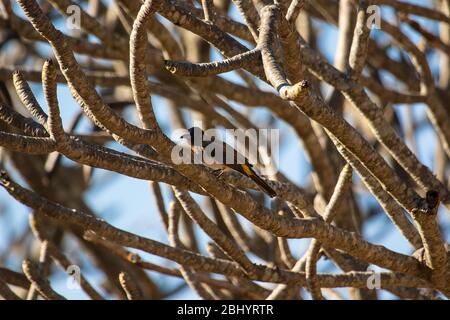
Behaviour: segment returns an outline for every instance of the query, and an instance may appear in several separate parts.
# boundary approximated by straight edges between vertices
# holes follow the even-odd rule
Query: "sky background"
[[[99,169],[95,169],[92,181],[93,186],[86,195],[86,202],[97,214],[116,227],[153,239],[167,243],[167,237],[162,227],[148,182],[120,175]],[[9,241],[20,235],[28,226],[28,215],[31,210],[12,199],[4,190],[0,188],[0,255],[6,256],[6,267],[16,270],[21,270],[21,260],[6,251],[9,246]],[[280,171],[300,186],[306,186],[310,180],[310,165],[305,156],[302,145],[292,129],[283,122],[278,121],[274,124],[281,131]],[[383,213],[369,220],[364,224],[363,235],[370,242],[383,245],[398,252],[410,254],[412,249]],[[421,127],[416,135],[418,159],[434,171],[435,132],[429,124]],[[319,47],[329,62],[333,63],[337,39],[337,29],[327,24],[314,21],[314,27],[318,29]],[[81,266],[84,276],[101,291],[100,284],[102,276],[87,258],[80,259],[79,246],[68,238],[66,242],[70,248],[66,252],[71,259]],[[58,85],[58,91],[63,121],[66,126],[80,109],[64,85]],[[86,299],[87,297],[82,290],[69,290],[66,285],[67,275],[56,267],[55,272],[50,280],[55,290],[70,299]],[[165,99],[153,96],[152,101],[159,124],[170,137],[171,129]],[[426,119],[424,104],[417,104],[413,106],[396,105],[395,110],[402,124],[406,121],[406,110],[410,107],[416,120]],[[164,276],[150,272],[151,277],[155,282],[163,284],[168,289],[177,287],[183,280]],[[269,114],[265,108],[252,108],[252,121],[261,128],[267,120]],[[288,240],[295,257],[299,257],[308,246],[309,239]],[[444,213],[445,209],[441,207],[439,217],[446,241],[450,241],[450,215]],[[176,267],[173,262],[140,252],[139,253],[144,259],[167,266]],[[170,298],[179,299],[198,299],[196,295],[188,287]],[[375,201],[369,194],[358,192],[358,200],[363,209]],[[40,85],[33,82],[31,86],[41,105],[46,107]],[[332,263],[327,262],[322,259],[319,263],[320,272],[337,272]],[[414,17],[417,21],[421,22],[426,29],[436,31],[439,25],[428,20]],[[206,254],[205,245],[209,239],[197,227],[197,232],[200,236],[202,253]],[[428,57],[434,72],[438,67],[439,55],[433,54]],[[394,17],[392,10],[382,7],[382,18],[391,21]],[[139,123],[133,109],[129,108],[127,115],[129,121]],[[241,83],[234,73],[221,75],[234,82]],[[387,37],[377,30],[373,30],[372,37],[382,39]],[[235,20],[243,21],[232,4],[232,16]],[[415,33],[405,28],[408,35],[417,43],[419,38]],[[169,194],[167,186],[162,186],[167,205],[169,202]],[[212,49],[212,60],[223,59],[216,51]],[[40,50],[49,56],[49,47],[43,44]],[[85,120],[78,132],[88,129],[88,124]],[[381,297],[387,299],[395,297],[383,291]],[[384,75],[384,80],[390,81],[395,89],[395,80]],[[417,1],[410,1],[422,5],[429,5],[430,1]],[[206,199],[195,194],[195,199],[201,203]],[[392,49],[391,56],[398,59],[398,52]],[[109,147],[121,150],[125,150],[115,144]],[[14,177],[23,184],[22,180],[10,170]],[[57,27],[63,31],[65,27],[61,22]],[[266,90],[272,90],[268,86],[258,82]],[[24,15],[19,8],[15,8],[18,15]],[[346,290],[340,289],[341,294],[346,295]],[[240,110],[242,106],[231,104]],[[354,182],[359,179],[354,174]],[[251,257],[256,263],[258,258]],[[244,224],[249,224],[240,217]],[[69,165],[71,160],[65,160]]]

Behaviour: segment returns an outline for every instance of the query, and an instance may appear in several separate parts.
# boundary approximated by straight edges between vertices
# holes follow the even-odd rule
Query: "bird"
[[[205,152],[203,152],[203,157],[208,167],[212,168],[215,172],[219,172],[219,177],[225,172],[234,170],[253,180],[262,190],[264,192],[272,198],[277,195],[275,191],[255,172],[251,163],[241,154],[228,144],[213,137],[208,137],[202,129],[198,127],[191,127],[186,134],[183,135],[179,138],[186,141],[190,144],[192,150],[195,152],[201,152],[207,148],[211,150],[210,155]],[[228,163],[223,159],[227,159],[227,155],[229,155],[233,153],[232,163]],[[216,156],[215,151],[220,149],[224,154]],[[242,161],[236,161],[238,160],[244,160]]]

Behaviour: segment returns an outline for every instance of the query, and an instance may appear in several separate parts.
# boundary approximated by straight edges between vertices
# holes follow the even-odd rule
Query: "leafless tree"
[[[405,299],[450,298],[450,265],[445,236],[450,235],[437,220],[438,210],[442,221],[449,218],[450,194],[448,181],[450,149],[450,0],[433,0],[423,6],[395,0],[210,0],[194,1],[172,0],[72,0],[0,0],[0,141],[2,160],[1,185],[13,198],[30,208],[29,227],[1,253],[0,264],[12,253],[22,261],[22,270],[0,266],[0,296],[6,299],[66,299],[49,281],[57,266],[65,271],[76,264],[68,251],[72,242],[82,248],[77,257],[91,260],[103,277],[102,290],[81,272],[78,283],[90,298],[167,299],[186,285],[203,299],[377,299],[383,290]],[[278,193],[270,202],[251,179],[237,172],[226,172],[219,177],[204,164],[175,164],[170,156],[175,144],[167,133],[195,121],[200,119],[206,128],[271,128],[277,119],[290,126],[301,143],[311,165],[310,181],[304,189],[293,182],[286,169],[264,179]],[[167,242],[156,241],[112,226],[87,205],[84,195],[93,187],[90,176],[98,168],[148,182],[167,235]],[[385,215],[410,245],[410,254],[396,252],[396,242],[389,248],[369,242],[361,231],[376,216]],[[435,148],[433,172],[418,157],[416,137],[426,125],[435,130]],[[59,82],[67,87],[81,109],[69,126],[63,127],[57,90]],[[329,35],[320,28],[337,28],[337,44],[331,64],[322,51]],[[151,101],[159,95],[158,104],[170,118],[171,128],[163,131],[156,118]],[[154,280],[156,274],[184,279],[181,287],[170,290]],[[298,251],[288,239],[311,239],[308,249],[298,258]],[[176,262],[176,269],[142,257],[141,251]],[[263,107],[270,112],[270,119],[263,124],[254,121],[255,107]],[[417,120],[411,110],[418,103],[426,109],[427,119]],[[36,97],[39,88],[28,83],[40,84],[47,107],[43,107]],[[140,120],[138,126],[125,116],[124,111],[136,112]],[[90,128],[80,133],[78,126],[83,119],[90,119]],[[319,259],[335,266],[337,272],[327,273]],[[377,201],[362,207],[360,199],[369,195]],[[294,149],[296,141],[284,141],[281,133],[281,144]],[[194,225],[207,235],[209,243],[201,240]],[[402,120],[398,115],[399,104],[408,111]],[[218,76],[231,71],[237,81]],[[224,58],[211,62],[213,50]],[[170,197],[163,196],[162,188],[170,190]],[[4,216],[1,220],[5,230],[9,222]],[[30,244],[40,244],[37,253]],[[76,165],[69,164],[62,159],[71,159]],[[384,271],[374,273],[375,265]]]

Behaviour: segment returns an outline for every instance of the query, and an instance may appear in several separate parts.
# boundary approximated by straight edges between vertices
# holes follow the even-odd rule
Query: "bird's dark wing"
[[[213,144],[219,147],[211,149],[211,156],[222,163],[226,167],[239,172],[244,175],[250,178],[265,192],[271,197],[276,196],[276,192],[261,178],[259,177],[253,169],[248,159],[228,144],[217,139],[215,139],[203,144],[203,148],[207,148]],[[232,163],[226,163],[226,154],[233,154],[233,159]],[[220,149],[219,146],[222,146],[223,157],[216,157],[216,151]]]
[[[239,172],[253,180],[257,185],[261,187],[263,191],[267,193],[270,197],[274,197],[276,196],[276,192],[254,171],[250,164],[233,164],[231,165],[226,165],[229,167]]]

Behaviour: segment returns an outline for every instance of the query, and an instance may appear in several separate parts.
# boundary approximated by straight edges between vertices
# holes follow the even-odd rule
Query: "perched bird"
[[[186,140],[190,143],[191,149],[195,152],[203,152],[203,159],[212,158],[205,164],[209,167],[220,173],[219,176],[224,172],[232,170],[237,171],[253,180],[263,191],[271,197],[275,197],[276,193],[262,178],[258,176],[247,159],[241,154],[228,144],[213,137],[208,137],[203,130],[197,127],[188,128],[188,133],[180,137],[181,139]],[[227,163],[227,155],[233,155],[231,163]],[[214,151],[219,150],[224,153],[221,155],[216,155]],[[211,150],[210,154],[204,153],[205,149]],[[220,161],[212,161],[215,160],[220,159]]]

